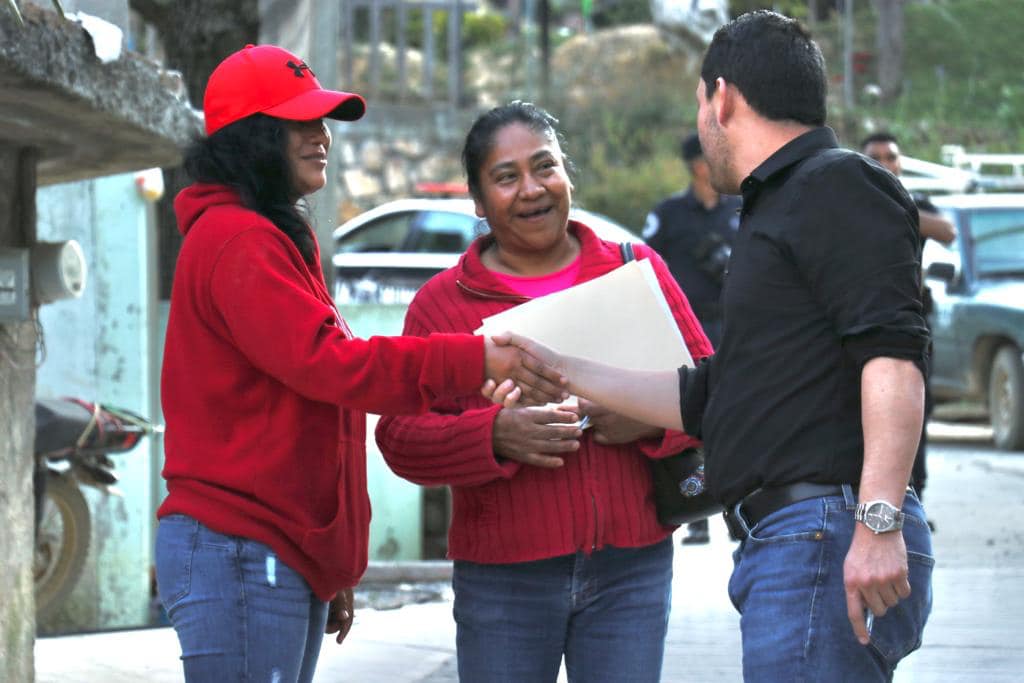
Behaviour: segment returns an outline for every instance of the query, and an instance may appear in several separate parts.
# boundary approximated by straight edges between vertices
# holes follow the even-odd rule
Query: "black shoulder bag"
[[[723,507],[713,499],[705,486],[704,473],[704,451],[699,448],[687,448],[681,452],[664,458],[649,460],[652,476],[654,500],[659,522],[666,527],[685,524],[709,517],[722,511]],[[632,243],[621,243],[620,248],[624,263],[635,259]]]

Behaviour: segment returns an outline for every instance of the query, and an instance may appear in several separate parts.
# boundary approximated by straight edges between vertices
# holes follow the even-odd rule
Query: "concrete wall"
[[[88,260],[89,278],[83,298],[52,303],[39,309],[47,356],[37,374],[39,396],[70,395],[123,407],[148,417],[154,415],[157,397],[153,371],[156,313],[154,237],[149,207],[136,192],[132,173],[85,182],[49,186],[38,192],[39,237],[40,241],[79,240]],[[70,600],[52,619],[40,624],[40,632],[96,629],[145,625],[148,618],[149,570],[152,555],[153,479],[156,461],[154,444],[147,438],[131,452],[112,456],[123,496],[111,495],[83,486],[92,514],[92,535],[87,566]]]
[[[129,25],[129,5],[128,0],[61,0],[61,5],[66,14],[72,14],[78,12],[82,12],[105,20],[120,27],[127,33]],[[22,0],[49,10],[53,10],[52,0]]]
[[[33,501],[32,486],[34,422],[32,404],[35,377],[34,364],[36,333],[34,324],[27,322],[0,323],[0,587],[0,681],[30,681],[34,679],[32,655],[35,627],[32,575]],[[35,155],[28,150],[12,146],[0,141],[0,247],[25,247],[33,239],[34,229]]]

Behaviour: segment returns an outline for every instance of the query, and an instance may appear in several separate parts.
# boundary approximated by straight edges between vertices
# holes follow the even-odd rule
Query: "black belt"
[[[743,498],[738,507],[747,528],[752,528],[765,517],[785,507],[807,499],[843,495],[842,486],[837,484],[821,484],[806,482],[795,483],[776,487],[758,489]],[[735,514],[736,506],[727,509],[723,515],[731,535],[735,539],[740,540],[747,537],[746,530]]]

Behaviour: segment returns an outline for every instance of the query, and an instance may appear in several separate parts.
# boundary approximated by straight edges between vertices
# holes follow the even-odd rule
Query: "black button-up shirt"
[[[882,356],[913,360],[926,374],[928,334],[921,311],[918,217],[913,201],[893,176],[860,154],[839,149],[832,129],[816,128],[789,142],[765,161],[742,182],[743,209],[723,293],[724,333],[718,352],[695,371],[680,370],[683,419],[687,431],[702,438],[707,452],[706,478],[713,494],[728,506],[759,487],[799,482],[859,483],[863,459],[860,389],[861,369],[869,359]]]

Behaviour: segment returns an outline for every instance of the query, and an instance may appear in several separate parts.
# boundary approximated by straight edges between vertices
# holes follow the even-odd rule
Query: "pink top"
[[[538,297],[563,290],[574,285],[580,272],[581,262],[581,256],[577,256],[575,260],[564,268],[553,273],[537,277],[517,276],[491,271],[498,280],[514,291],[525,296]]]

